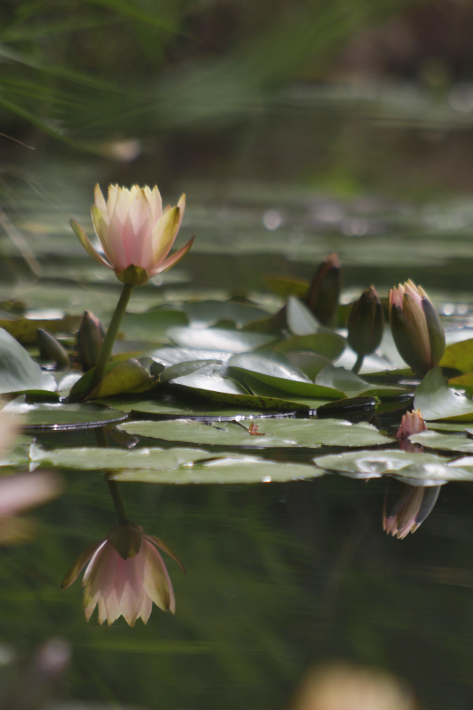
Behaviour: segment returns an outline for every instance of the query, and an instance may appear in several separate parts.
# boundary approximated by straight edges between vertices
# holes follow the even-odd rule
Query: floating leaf
[[[236,327],[240,328],[254,321],[268,317],[270,314],[266,311],[254,305],[229,301],[207,300],[195,301],[180,305],[179,309],[183,311],[188,316],[190,321],[193,326],[201,328],[212,326],[222,321],[229,321],[235,324]]]
[[[440,367],[456,369],[465,374],[473,372],[473,338],[448,345],[445,350],[444,354],[440,363]]]
[[[285,299],[291,296],[298,298],[304,298],[308,295],[309,287],[309,282],[305,280],[279,276],[268,276],[263,278],[263,281],[268,288],[275,293]]]
[[[352,397],[359,396],[363,394],[370,395],[374,397],[394,396],[406,391],[405,388],[400,387],[371,385],[359,377],[354,373],[341,367],[336,367],[332,365],[328,365],[318,374],[315,380],[316,385],[331,387],[343,392],[348,397]]]
[[[470,451],[473,455],[473,439],[462,433],[444,434],[440,432],[428,430],[409,437],[409,441],[422,445],[423,447],[441,450],[447,450],[470,453]]]
[[[19,393],[33,391],[43,391],[54,392],[57,388],[55,379],[52,375],[44,373],[36,362],[32,360],[24,348],[5,330],[0,328],[0,394]]]
[[[473,373],[469,373],[455,378],[448,379],[448,384],[456,388],[463,390],[471,396],[473,393]]]
[[[181,466],[175,470],[167,471],[126,471],[110,476],[114,480],[125,482],[134,482],[178,484],[234,484],[281,483],[293,480],[304,480],[322,476],[326,473],[310,464],[275,462],[251,456],[237,456],[232,454],[218,458],[213,458],[207,461],[199,461],[188,467]]]
[[[222,365],[221,361],[213,359],[208,360],[196,360],[177,363],[168,367],[160,374],[159,379],[160,383],[168,382],[189,375],[210,365]]]
[[[421,411],[425,421],[440,420],[467,421],[473,421],[473,401],[466,395],[460,393],[448,387],[447,381],[439,368],[434,368],[428,372],[415,392],[414,401],[414,408]]]
[[[316,465],[326,470],[333,471],[355,478],[371,478],[380,477],[386,474],[394,475],[401,480],[415,481],[417,485],[438,485],[449,480],[461,480],[465,474],[459,474],[457,470],[447,465],[448,460],[432,454],[418,453],[410,453],[399,450],[385,450],[383,451],[361,451],[325,456],[314,459]]]
[[[126,422],[118,427],[130,434],[170,441],[193,443],[202,445],[243,446],[263,448],[272,447],[296,447],[317,448],[321,445],[353,447],[383,445],[392,441],[378,431],[375,427],[366,423],[356,424],[336,419],[266,419],[259,420],[256,426],[247,422],[240,424],[229,422],[210,424],[186,420]]]
[[[274,341],[272,336],[246,332],[216,328],[203,329],[195,328],[176,327],[168,330],[167,336],[178,345],[188,348],[199,348],[209,350],[226,351],[234,353],[241,353],[253,350],[265,346]]]
[[[119,329],[125,333],[128,340],[153,341],[160,341],[167,340],[166,332],[172,327],[185,326],[188,324],[188,319],[185,313],[179,310],[164,310],[158,310],[148,311],[144,313],[126,313]]]
[[[126,413],[101,406],[86,404],[43,403],[31,404],[26,403],[23,397],[6,404],[3,411],[17,414],[22,414],[24,418],[23,427],[26,431],[40,429],[50,429],[58,431],[85,429],[100,427],[109,424],[123,421],[128,418]]]
[[[221,351],[193,349],[174,347],[164,347],[153,351],[149,354],[152,359],[166,366],[168,366],[183,362],[187,362],[199,360],[217,360],[223,362],[227,362],[234,353]]]
[[[287,324],[292,333],[297,336],[303,336],[313,334],[319,332],[319,324],[315,317],[310,310],[307,305],[298,299],[291,296],[288,299],[286,312]]]
[[[234,368],[283,391],[300,395],[305,397],[338,399],[344,396],[344,392],[334,388],[312,383],[306,375],[295,367],[281,354],[243,354],[233,356],[228,363],[229,368]]]
[[[344,338],[335,333],[327,332],[319,332],[314,334],[295,336],[278,344],[274,350],[287,354],[290,353],[315,353],[324,357],[330,360],[336,360],[341,354],[345,348],[346,342]]]
[[[245,383],[251,392],[258,397],[271,398],[278,400],[285,400],[291,408],[299,410],[314,410],[327,403],[327,399],[299,396],[293,393],[286,392],[251,376],[245,374],[244,379]]]
[[[21,343],[25,345],[31,345],[37,343],[37,329],[44,329],[52,333],[74,333],[79,327],[83,316],[66,316],[62,318],[50,319],[19,318],[17,319],[0,319],[0,326]]]
[[[117,394],[128,393],[135,393],[149,390],[156,386],[156,380],[150,373],[148,368],[143,366],[140,361],[133,359],[124,361],[112,362],[108,363],[105,371],[105,375],[102,381],[87,397],[87,399],[94,399],[112,396]],[[88,390],[90,386],[95,368],[86,373],[82,378],[75,383],[71,389],[70,396],[73,399],[85,394]]]

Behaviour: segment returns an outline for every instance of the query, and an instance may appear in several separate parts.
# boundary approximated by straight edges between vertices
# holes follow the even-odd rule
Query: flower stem
[[[107,477],[107,481],[117,515],[119,524],[122,525],[127,525],[129,522],[125,509],[122,497],[120,491],[119,486],[117,482],[108,478]]]
[[[90,393],[100,384],[104,376],[106,367],[111,355],[114,344],[119,330],[120,324],[127,307],[133,288],[130,284],[125,284],[106,334],[99,356],[92,379],[89,390]]]
[[[352,369],[353,373],[358,374],[360,370],[363,363],[364,357],[364,355],[358,355],[358,357]]]

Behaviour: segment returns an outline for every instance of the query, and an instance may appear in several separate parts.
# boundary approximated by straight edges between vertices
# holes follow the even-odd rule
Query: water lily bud
[[[65,349],[53,335],[46,330],[42,329],[38,329],[36,333],[40,352],[40,357],[46,360],[51,360],[55,362],[58,369],[68,369],[70,366],[70,359]]]
[[[85,311],[81,325],[77,334],[77,344],[80,360],[85,371],[86,371],[96,366],[105,335],[105,331],[99,320],[89,311]]]
[[[325,261],[320,265],[311,283],[307,298],[307,302],[311,310],[322,325],[326,325],[330,324],[337,309],[340,291],[340,265],[338,257],[335,253],[327,257]]]
[[[428,430],[420,410],[414,410],[403,415],[400,425],[396,433],[396,438],[399,440],[404,440],[413,435]]]
[[[376,290],[372,287],[365,290],[357,302],[353,305],[348,322],[348,342],[351,348],[361,357],[373,353],[379,345],[382,339],[384,330],[384,318],[382,308]]]
[[[414,532],[428,516],[436,503],[440,490],[440,486],[427,487],[413,486],[391,479],[388,483],[383,512],[383,530],[401,540],[410,532]]]
[[[445,348],[445,335],[440,319],[425,291],[410,280],[404,284],[390,290],[389,295],[389,314],[391,329],[394,341],[399,352],[404,361],[418,374],[422,376],[429,370],[437,366],[442,358]]]

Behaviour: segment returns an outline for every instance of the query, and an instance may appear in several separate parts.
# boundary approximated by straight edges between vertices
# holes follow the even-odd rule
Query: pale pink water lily
[[[115,271],[119,280],[132,286],[145,284],[150,278],[171,268],[185,255],[192,245],[193,237],[186,245],[168,258],[181,224],[185,208],[185,194],[180,199],[177,206],[171,208],[169,205],[163,209],[161,195],[156,185],[152,190],[147,186],[141,188],[135,185],[130,189],[111,184],[106,201],[98,184],[95,188],[95,203],[91,209],[95,231],[103,250],[105,257],[96,251],[83,229],[77,221],[71,219],[71,227],[88,254],[100,263]]]
[[[122,614],[131,627],[140,616],[145,625],[151,613],[153,601],[161,610],[175,612],[175,598],[170,578],[163,559],[157,548],[167,552],[184,570],[180,561],[160,539],[144,534],[142,528],[131,523],[114,527],[105,540],[94,543],[81,555],[66,576],[61,585],[63,589],[69,587],[77,578],[84,567],[88,563],[83,579],[84,592],[83,603],[86,619],[89,620],[97,604],[99,624],[106,622],[110,625]]]
[[[423,418],[421,411],[417,409],[406,413],[402,417],[400,425],[396,433],[396,438],[398,439],[401,450],[413,453],[416,452],[422,453],[423,449],[420,445],[411,443],[409,439],[410,436],[427,430],[427,427]]]

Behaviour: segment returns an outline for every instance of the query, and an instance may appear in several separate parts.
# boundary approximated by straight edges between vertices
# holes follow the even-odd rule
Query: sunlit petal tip
[[[89,546],[79,557],[68,572],[63,580],[60,588],[65,589],[72,585],[88,562],[103,544],[103,541],[98,541]]]
[[[150,272],[151,277],[164,272],[171,268],[181,260],[190,249],[194,241],[195,237],[192,237],[186,245],[166,259],[157,267]]]
[[[98,183],[97,183],[94,190],[95,205],[99,209],[105,214],[107,214],[107,204],[104,197],[100,187]]]

